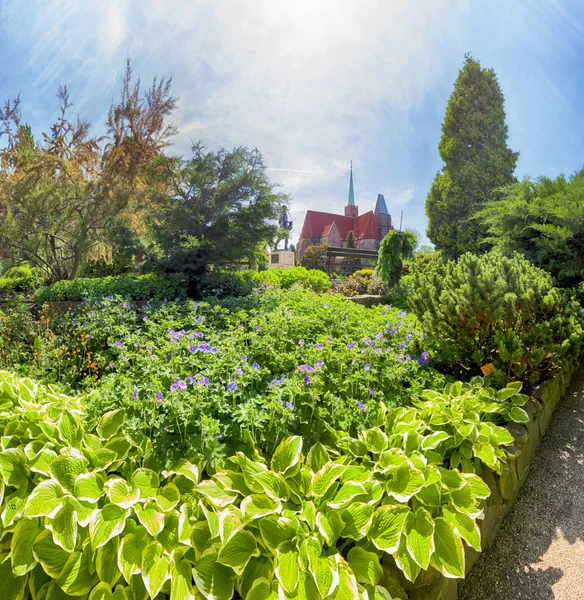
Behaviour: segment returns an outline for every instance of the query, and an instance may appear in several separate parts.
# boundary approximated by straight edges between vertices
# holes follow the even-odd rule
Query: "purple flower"
[[[322,350],[324,346],[324,344],[320,343],[316,345],[316,350]]]
[[[144,322],[148,321],[148,317],[146,316],[144,316],[143,319]]]
[[[201,318],[203,317],[198,316],[200,317],[196,317],[195,321],[198,323],[201,323],[203,319]]]
[[[358,407],[360,411],[364,411],[365,406],[364,405],[363,401],[359,400],[358,403]]]
[[[381,331],[377,333],[375,337],[376,337],[377,340],[380,340],[381,339],[383,335]]]
[[[422,352],[422,353],[418,359],[418,362],[420,366],[426,366],[429,362],[429,358],[427,352]]]
[[[208,377],[204,376],[202,376],[197,382],[198,385],[202,385],[207,387],[210,385],[210,381]]]
[[[168,303],[168,299],[166,298],[164,298],[163,301],[163,303]]]
[[[290,402],[289,401],[285,403],[285,405],[289,410],[294,411],[295,409],[294,405]]]
[[[425,333],[424,332],[422,336],[424,340],[425,339],[427,338],[427,334]]]
[[[333,343],[333,339],[329,336],[328,335],[326,339],[328,343]]]
[[[72,322],[75,326],[76,325],[78,324],[77,319],[73,319]]]
[[[390,334],[393,335],[397,334],[397,330],[398,331],[396,327],[395,327],[391,329]]]
[[[412,338],[412,334],[410,333],[406,333],[405,338],[406,339],[410,339]]]
[[[158,392],[156,395],[156,399],[159,403],[160,402],[163,400],[163,396],[162,392]]]
[[[370,364],[368,363],[364,365],[364,369],[365,371],[369,371],[370,369]]]
[[[256,362],[255,361],[252,365],[253,368],[257,371],[261,370],[260,369],[260,365]]]
[[[307,374],[304,378],[304,384],[306,385],[310,384],[311,380],[310,376],[308,375]]]
[[[353,359],[352,363],[350,363],[354,366],[356,363],[356,359]]]
[[[123,306],[124,308],[128,310],[131,309],[131,305],[127,302],[125,302]]]
[[[189,347],[189,351],[192,353],[195,353],[197,351],[197,347],[193,345]]]
[[[124,356],[122,358],[123,361],[128,362],[128,358]]]
[[[91,334],[90,336],[89,334],[87,337],[88,340],[91,340],[92,338]]]
[[[237,384],[233,382],[230,382],[227,386],[227,391],[231,393],[235,392],[238,388]]]
[[[324,360],[320,359],[316,362],[314,369],[321,369],[324,364]]]
[[[116,341],[115,344],[116,347],[120,348],[120,349],[124,347],[124,346],[123,342],[119,341]]]
[[[412,360],[412,357],[408,354],[407,353],[405,357],[406,359],[407,360]]]
[[[193,385],[196,381],[196,380],[191,374],[187,374],[187,377],[189,384]]]
[[[135,342],[134,345],[134,347],[138,348],[140,344],[139,342]]]
[[[115,364],[112,362],[110,362],[108,366],[110,368],[108,369],[113,369],[115,368]]]
[[[280,384],[280,380],[276,378],[272,380],[269,385],[269,388],[271,388],[275,386],[279,386]]]
[[[240,357],[240,359],[242,362],[246,362],[247,361],[247,357],[248,356],[244,355]]]
[[[374,396],[375,392],[371,387],[369,390],[369,394],[370,396]]]
[[[237,368],[235,371],[236,374],[239,375],[243,375],[244,372],[243,371],[241,368]]]
[[[138,397],[139,391],[138,387],[136,386],[134,386],[134,389],[132,395],[132,399],[136,399]]]
[[[170,387],[170,391],[175,391],[181,389],[185,389],[187,388],[187,384],[179,378],[176,378]]]
[[[347,345],[347,349],[350,350],[354,348],[355,347],[355,343],[356,342],[352,341]]]
[[[241,323],[238,325],[238,329],[242,329],[243,327],[243,323]]]
[[[365,343],[369,343],[371,342],[371,338],[369,337],[364,337],[360,340]]]
[[[379,348],[378,347],[375,351],[376,355],[377,353],[378,355],[382,353],[382,350]]]
[[[145,347],[147,351],[152,351],[152,347],[148,345],[148,346]]]
[[[156,354],[152,354],[151,357],[152,359],[156,359],[157,357],[157,355]]]
[[[300,339],[298,342],[298,345],[302,346],[303,344],[304,346],[305,341],[304,339]]]
[[[256,332],[258,332],[258,333],[262,331],[261,327],[260,326],[256,326]]]

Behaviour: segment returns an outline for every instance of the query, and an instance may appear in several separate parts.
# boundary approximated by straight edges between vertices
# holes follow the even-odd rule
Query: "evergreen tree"
[[[347,235],[346,239],[345,240],[344,247],[348,249],[352,249],[356,248],[356,242],[355,238],[354,233],[351,229]]]
[[[513,174],[519,154],[507,146],[508,130],[505,120],[504,97],[493,69],[482,69],[478,61],[466,54],[464,66],[459,72],[453,91],[449,100],[442,128],[442,135],[438,148],[445,165],[435,178],[427,198],[426,211],[428,218],[428,236],[447,258],[455,258],[468,251],[477,251],[482,234],[480,222],[472,219],[473,215],[489,200],[493,198],[497,189],[515,181]]]

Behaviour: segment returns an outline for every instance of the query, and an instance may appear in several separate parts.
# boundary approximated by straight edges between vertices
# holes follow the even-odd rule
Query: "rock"
[[[527,441],[528,433],[527,429],[523,425],[516,423],[509,423],[504,426],[514,438],[517,445],[523,445]]]

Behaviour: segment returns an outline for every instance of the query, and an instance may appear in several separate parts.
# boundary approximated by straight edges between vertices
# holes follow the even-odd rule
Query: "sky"
[[[353,161],[356,203],[362,213],[373,208],[378,193],[383,193],[396,225],[403,210],[403,227],[416,229],[425,243],[425,200],[434,175],[442,165],[437,149],[446,105],[466,52],[495,70],[505,96],[510,148],[520,152],[517,177],[568,174],[584,166],[584,2],[575,0],[191,0],[0,0],[0,93],[3,99],[21,93],[23,118],[37,135],[49,128],[58,111],[57,85],[67,83],[77,112],[102,129],[110,101],[118,95],[127,55],[145,84],[155,76],[172,76],[174,94],[180,98],[173,118],[180,131],[170,152],[187,157],[193,141],[201,140],[210,149],[255,146],[264,154],[271,179],[292,197],[293,241],[298,237],[307,208],[342,213],[348,195],[349,161]]]

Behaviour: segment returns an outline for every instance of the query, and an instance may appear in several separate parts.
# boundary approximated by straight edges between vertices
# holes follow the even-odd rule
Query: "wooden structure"
[[[378,254],[377,250],[365,250],[330,247],[326,251],[326,264],[327,272],[331,277],[335,273],[341,272],[344,274],[351,274],[357,270],[364,268],[374,268],[377,262]]]

